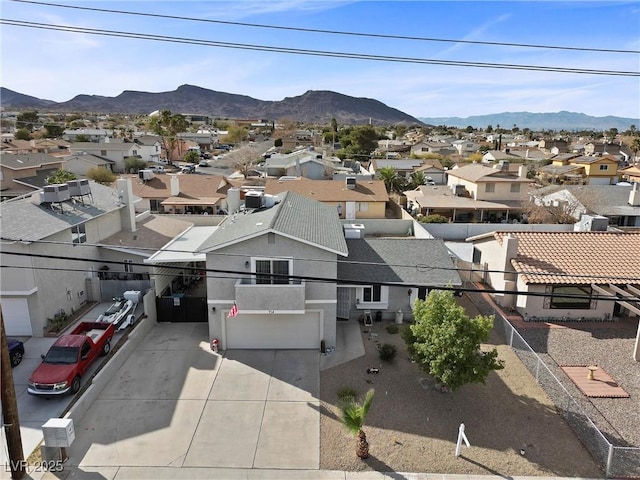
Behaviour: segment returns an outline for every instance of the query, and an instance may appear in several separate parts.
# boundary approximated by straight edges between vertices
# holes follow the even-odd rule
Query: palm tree
[[[366,438],[366,435],[362,429],[364,425],[367,415],[372,403],[374,395],[374,389],[370,389],[365,395],[361,403],[352,398],[348,399],[345,404],[341,407],[342,412],[341,419],[343,423],[351,433],[357,436],[357,441],[356,454],[359,458],[364,459],[368,458],[369,454],[369,445]]]

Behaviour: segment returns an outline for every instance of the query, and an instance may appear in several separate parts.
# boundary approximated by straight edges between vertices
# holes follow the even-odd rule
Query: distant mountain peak
[[[263,101],[248,96],[215,91],[188,84],[183,84],[173,91],[155,93],[126,90],[116,97],[109,97],[81,94],[68,101],[59,103],[44,101],[9,91],[12,95],[4,95],[0,98],[2,108],[46,108],[51,111],[61,111],[136,114],[147,114],[152,111],[169,109],[174,112],[207,115],[218,118],[251,118],[276,120],[284,118],[309,124],[315,123],[328,124],[334,117],[340,124],[360,124],[369,123],[390,125],[395,124],[422,124],[418,119],[373,99],[352,97],[327,90],[310,90],[299,96],[287,97],[280,101]]]

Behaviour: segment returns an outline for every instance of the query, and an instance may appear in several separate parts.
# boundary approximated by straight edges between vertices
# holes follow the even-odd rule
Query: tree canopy
[[[185,117],[179,114],[174,114],[169,110],[162,110],[160,114],[151,118],[149,125],[152,132],[160,136],[162,145],[166,153],[168,162],[172,162],[174,152],[181,144],[177,136],[178,134],[186,131],[188,127],[188,123]]]
[[[497,358],[498,354],[497,350],[481,351],[481,343],[487,341],[493,325],[493,316],[485,316],[479,315],[470,320],[463,307],[457,303],[452,292],[432,290],[425,301],[416,300],[413,307],[414,323],[408,327],[405,336],[411,356],[422,369],[445,388],[455,390],[468,383],[483,383],[491,371],[504,368],[503,362]]]
[[[46,183],[50,185],[61,184],[67,183],[68,181],[77,179],[76,175],[68,171],[62,169],[58,169],[50,176],[45,179]]]

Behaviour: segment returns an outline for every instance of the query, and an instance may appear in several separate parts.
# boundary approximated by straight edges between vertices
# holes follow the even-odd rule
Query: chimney
[[[179,176],[177,175],[171,175],[170,182],[170,192],[171,196],[177,196],[180,194],[179,181]]]
[[[130,177],[125,177],[116,180],[116,189],[120,204],[125,206],[121,211],[121,224],[124,231],[134,232],[137,230],[136,225],[136,218],[133,199],[132,185]]]
[[[527,177],[528,170],[526,165],[520,165],[518,169],[518,177],[525,178]]]
[[[513,268],[511,264],[512,259],[516,258],[518,249],[518,240],[516,236],[510,233],[503,236],[503,240],[501,254],[501,260],[499,268],[503,269],[505,271],[513,271]]]
[[[640,206],[640,192],[639,183],[634,183],[629,195],[629,202],[628,202],[630,206]]]

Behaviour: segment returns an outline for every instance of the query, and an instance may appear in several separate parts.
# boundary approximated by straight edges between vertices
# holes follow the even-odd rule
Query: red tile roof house
[[[480,264],[486,272],[485,281],[491,288],[497,291],[493,296],[499,305],[515,308],[526,321],[608,321],[618,317],[640,315],[640,306],[637,301],[640,291],[640,232],[627,233],[611,232],[496,232],[469,238],[474,250],[474,264]],[[618,297],[619,301],[611,301],[611,297]]]
[[[219,210],[227,208],[227,190],[235,185],[220,175],[202,175],[154,174],[150,180],[141,180],[138,175],[123,175],[122,178],[131,178],[134,196],[138,198],[135,207],[136,212],[150,211],[154,213],[193,214],[204,214],[215,215]]]

